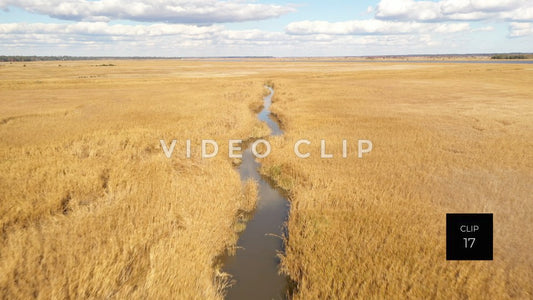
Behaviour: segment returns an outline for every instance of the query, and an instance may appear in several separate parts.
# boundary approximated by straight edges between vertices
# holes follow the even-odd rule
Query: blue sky
[[[316,1],[176,0],[149,1],[145,0],[71,0],[67,1],[13,0],[0,0],[0,55],[47,55],[172,56],[224,56],[233,55],[313,56],[428,54],[514,52],[533,52],[533,0],[444,0],[426,1],[404,0],[350,1]]]

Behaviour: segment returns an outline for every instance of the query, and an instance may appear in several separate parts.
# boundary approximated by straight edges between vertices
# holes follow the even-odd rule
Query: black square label
[[[493,260],[493,214],[483,213],[477,214],[446,214],[446,260]]]

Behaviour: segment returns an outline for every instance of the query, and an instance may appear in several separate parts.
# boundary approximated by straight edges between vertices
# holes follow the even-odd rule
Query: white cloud
[[[506,20],[521,22],[533,22],[533,0],[531,4],[530,2],[530,6],[521,8],[506,12],[501,13],[501,17]]]
[[[287,25],[286,32],[290,34],[300,35],[317,34],[346,35],[363,35],[367,34],[380,35],[388,35],[429,32],[450,33],[469,30],[469,23],[436,23],[406,22],[394,22],[371,19],[373,20],[357,20],[341,22],[313,21],[306,21],[294,22]]]
[[[81,22],[73,24],[46,24],[42,23],[28,24],[22,23],[0,24],[0,52],[7,55],[87,55],[96,56],[123,55],[149,56],[153,55],[164,56],[210,56],[243,55],[364,55],[370,50],[374,54],[391,54],[391,49],[400,54],[427,51],[427,47],[432,47],[439,44],[428,34],[376,35],[359,36],[355,35],[316,34],[310,35],[291,35],[284,32],[273,32],[258,30],[229,30],[220,25],[202,26],[177,24],[129,25],[111,25],[105,22]],[[36,48],[39,52],[31,52]]]
[[[444,14],[468,13],[475,12],[497,12],[513,10],[527,3],[526,1],[518,0],[442,0],[440,4],[441,9]]]
[[[376,17],[381,19],[404,20],[415,20],[422,21],[438,19],[440,17],[439,4],[435,2],[427,1],[420,1],[416,2],[412,0],[383,0],[377,5],[376,12]]]
[[[385,20],[434,22],[435,21],[471,21],[491,19],[499,19],[515,21],[533,21],[533,1],[529,0],[442,0],[437,2],[429,1],[401,0],[381,0],[376,9],[376,18]]]
[[[512,37],[521,37],[531,35],[533,35],[533,27],[532,23],[512,22],[509,29],[510,31],[509,35]]]
[[[284,14],[294,11],[294,7],[269,4],[262,4],[241,0],[230,0],[226,1],[216,0],[157,0],[153,1],[143,0],[100,0],[96,1],[80,0],[52,0],[48,1],[34,0],[0,0],[0,8],[6,8],[10,6],[19,7],[29,12],[47,15],[54,18],[70,20],[97,21],[104,22],[117,19],[151,22],[186,23],[206,24],[268,19],[278,17]]]
[[[207,34],[219,31],[223,28],[217,25],[207,26],[201,26],[178,24],[164,24],[142,25],[110,25],[104,22],[77,22],[79,23],[65,24],[35,23],[16,23],[0,24],[0,34],[66,34],[89,35],[131,36],[151,36],[174,35],[180,34],[195,35]]]

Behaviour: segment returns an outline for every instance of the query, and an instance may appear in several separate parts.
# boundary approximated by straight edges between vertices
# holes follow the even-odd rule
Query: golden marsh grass
[[[227,139],[267,136],[268,130],[255,119],[267,81],[275,86],[272,110],[283,126],[284,136],[269,138],[273,153],[262,161],[262,172],[290,193],[291,207],[287,251],[282,260],[282,269],[296,282],[295,299],[412,298],[530,298],[533,294],[533,261],[530,227],[533,222],[532,173],[533,68],[529,65],[467,64],[351,63],[264,61],[223,62],[163,60],[119,61],[42,62],[0,65],[0,222],[2,229],[0,252],[0,294],[8,298],[175,298],[220,299],[229,278],[218,271],[217,256],[234,245],[242,226],[238,214],[253,209],[258,188],[251,182],[243,185],[227,154]],[[445,216],[447,212],[494,212],[494,261],[445,261]],[[220,155],[203,161],[198,155],[201,138],[219,140]],[[311,158],[301,159],[293,154],[294,141],[304,138],[311,141]],[[160,139],[179,139],[173,158],[167,160],[158,144]],[[372,140],[374,151],[358,160],[356,144],[358,139]],[[320,139],[325,139],[333,159],[320,159]],[[192,139],[193,157],[185,160],[184,139]],[[341,158],[341,139],[348,139],[348,158]]]
[[[0,253],[0,294],[8,298],[163,298],[220,298],[228,278],[215,270],[216,256],[236,243],[237,217],[239,211],[253,208],[256,190],[248,184],[244,189],[227,155],[203,161],[194,147],[192,159],[184,159],[184,140],[247,138],[255,131],[260,134],[261,128],[249,106],[261,104],[262,82],[188,77],[172,74],[180,69],[161,61],[129,62],[114,62],[116,67],[96,67],[97,62],[61,62],[61,68],[55,63],[27,63],[25,68],[19,65],[4,65],[0,70],[1,109],[0,142],[0,222],[2,230]],[[159,139],[175,139],[182,139],[171,160],[165,157],[159,145]]]
[[[388,65],[378,64],[376,70],[368,70],[364,64],[360,70],[311,72],[275,78],[276,93],[272,108],[282,122],[286,137],[274,141],[272,147],[279,150],[263,161],[262,172],[272,177],[292,195],[287,252],[283,260],[283,269],[297,282],[296,299],[411,298],[480,298],[531,298],[533,275],[532,237],[529,228],[533,222],[532,182],[533,178],[532,152],[533,128],[533,69],[528,65],[432,64],[391,64],[396,68],[382,69]],[[445,214],[450,212],[494,212],[494,261],[445,261]],[[352,146],[360,138],[373,140],[374,150],[362,159],[357,159],[356,147],[349,148],[349,158],[341,158],[341,141],[346,138]],[[283,153],[291,152],[294,142],[303,137],[314,143],[308,147],[312,157],[303,160]],[[326,139],[334,158],[320,160],[319,139]]]

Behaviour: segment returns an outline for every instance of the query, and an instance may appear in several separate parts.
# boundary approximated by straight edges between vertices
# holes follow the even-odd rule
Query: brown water
[[[288,288],[287,277],[278,274],[279,259],[277,254],[283,251],[283,242],[281,237],[284,233],[284,223],[287,219],[289,211],[289,203],[283,193],[275,188],[266,178],[262,178],[258,171],[260,163],[256,162],[249,146],[243,153],[242,162],[238,169],[242,181],[252,178],[259,182],[259,197],[256,210],[252,214],[251,219],[247,224],[246,228],[240,236],[237,244],[238,248],[235,256],[225,256],[223,271],[232,275],[236,283],[228,289],[226,299],[285,299]],[[272,131],[271,135],[279,135],[283,134],[278,124],[271,118],[270,108],[273,91],[270,87],[270,94],[264,97],[264,109],[257,115],[260,120],[266,122]]]

